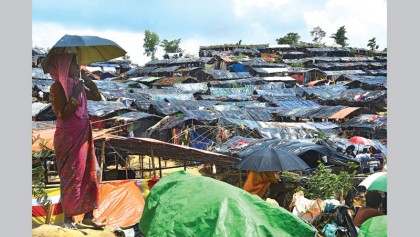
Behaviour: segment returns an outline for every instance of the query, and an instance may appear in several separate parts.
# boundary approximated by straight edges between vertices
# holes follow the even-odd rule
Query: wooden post
[[[104,138],[101,145],[101,149],[100,164],[100,182],[102,182],[103,176],[103,167],[105,160],[105,145],[106,141]]]
[[[160,178],[162,178],[162,170],[161,161],[161,157],[157,157],[159,158],[159,168]]]
[[[141,174],[141,178],[144,179],[144,157],[143,155],[139,155],[140,167]]]
[[[184,171],[186,171],[187,166],[187,162],[185,160],[184,162]]]
[[[148,169],[149,167],[149,178],[153,177],[152,176],[151,162],[151,158],[149,155]]]
[[[156,178],[156,173],[155,166],[154,157],[153,148],[151,148],[151,153],[152,165],[153,173],[153,177]]]

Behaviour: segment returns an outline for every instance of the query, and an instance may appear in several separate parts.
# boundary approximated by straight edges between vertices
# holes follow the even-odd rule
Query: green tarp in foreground
[[[227,183],[210,178],[189,174],[184,171],[177,171],[163,178],[155,185],[148,196],[139,225],[141,233],[147,236],[219,236],[240,237],[249,236],[256,237],[260,236],[293,237],[312,237],[316,236],[316,229],[299,218],[281,207],[270,204],[259,197]]]

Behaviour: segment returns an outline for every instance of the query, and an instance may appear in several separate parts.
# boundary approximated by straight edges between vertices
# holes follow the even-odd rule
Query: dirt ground
[[[32,236],[35,237],[91,237],[114,237],[118,236],[113,233],[113,229],[107,228],[103,230],[96,230],[86,227],[80,227],[76,230],[65,229],[61,227],[56,225],[52,225],[44,224],[45,225],[33,226],[32,231]]]

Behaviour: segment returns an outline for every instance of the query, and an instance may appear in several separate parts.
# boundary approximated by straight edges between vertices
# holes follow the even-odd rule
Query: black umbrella
[[[240,153],[239,155],[242,159],[242,161],[235,165],[235,168],[242,170],[250,170],[259,172],[270,171],[294,171],[305,170],[310,168],[301,158],[296,155],[287,152],[278,148],[264,148],[255,150],[243,157],[242,158]]]
[[[76,54],[78,63],[80,65],[86,65],[90,63],[96,62],[100,62],[109,60],[123,56],[126,54],[126,51],[119,46],[118,44],[111,40],[95,36],[64,35],[50,50],[42,62],[41,65],[45,73],[49,73],[47,65],[52,55],[60,53],[72,53]]]

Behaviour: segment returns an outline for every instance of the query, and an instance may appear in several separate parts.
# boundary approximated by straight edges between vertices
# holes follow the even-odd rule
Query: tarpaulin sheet
[[[190,140],[190,147],[206,150],[209,149],[207,148],[211,146],[215,143],[213,141],[205,137],[191,129],[189,129]]]
[[[248,72],[230,72],[223,70],[209,70],[211,71],[207,71],[204,73],[211,75],[216,80],[230,79],[234,79],[247,78],[252,77],[250,73]]]
[[[118,226],[123,228],[132,226],[138,223],[142,215],[145,201],[135,180],[122,180],[120,181],[116,181],[100,184],[99,205],[98,209],[94,209],[94,217],[100,222],[106,221],[107,226],[114,227]]]
[[[206,177],[189,174],[184,171],[178,171],[164,177],[155,185],[147,198],[143,214],[139,224],[140,232],[146,236],[227,236],[231,237],[256,236],[285,236],[313,237],[317,233],[316,229],[280,206],[272,205],[260,198],[230,184]]]
[[[269,112],[267,108],[266,108],[260,107],[262,108],[248,108],[244,110],[250,115],[253,120],[258,121],[274,121],[274,119],[270,112]]]
[[[88,100],[87,103],[88,112],[90,116],[100,117],[104,117],[111,114],[116,113],[119,111],[124,112],[130,112],[130,108],[125,105],[121,102],[105,101],[96,101]]]
[[[217,119],[218,118],[215,114],[210,112],[206,110],[189,110],[185,111],[185,116],[196,119],[196,120],[203,121],[212,121]]]
[[[36,89],[40,90],[45,93],[49,93],[50,92],[50,88],[51,86],[54,82],[54,80],[44,80],[32,79],[32,88],[36,88]]]

